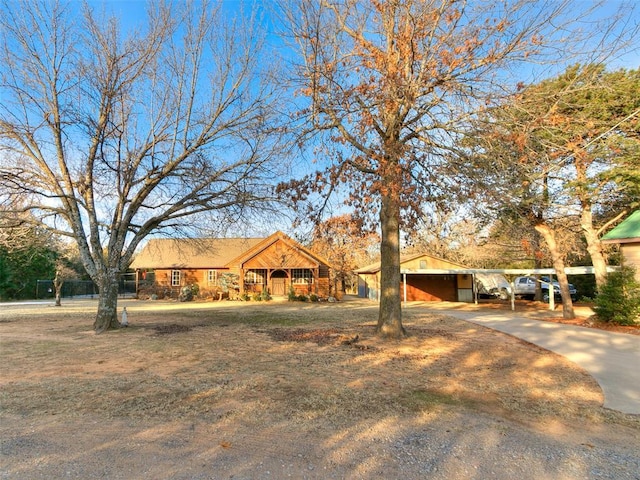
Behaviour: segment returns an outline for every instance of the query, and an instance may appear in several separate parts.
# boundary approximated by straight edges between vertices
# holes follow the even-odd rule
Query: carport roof
[[[523,269],[497,269],[465,268],[457,269],[401,269],[401,273],[406,274],[474,274],[480,273],[489,274],[518,275],[555,275],[557,271],[553,268]],[[565,267],[564,272],[569,275],[592,274],[596,272],[593,266],[579,266],[577,267]],[[620,267],[614,266],[607,266],[607,272],[618,271]]]
[[[403,273],[407,269],[402,269],[402,264],[417,259],[421,257],[429,257],[442,263],[450,265],[453,268],[458,268],[463,269],[467,267],[429,254],[423,253],[419,253],[417,254],[405,255],[401,255],[400,262]],[[374,263],[373,263],[355,270],[355,273],[367,274],[372,273],[378,273],[381,269],[381,262],[379,261]]]
[[[415,254],[417,255],[401,256],[401,274],[426,275],[439,275],[466,274],[470,275],[477,274],[496,274],[521,276],[526,275],[555,275],[557,271],[553,268],[532,268],[526,269],[522,268],[518,269],[509,268],[497,269],[470,268],[450,262],[445,262],[450,264],[452,268],[434,268],[420,269],[402,268],[402,264],[422,256],[429,256],[433,258],[439,258],[426,254]],[[593,266],[578,266],[576,267],[565,267],[565,273],[571,275],[594,274],[595,270]],[[356,270],[355,273],[362,274],[378,273],[381,268],[381,263],[377,262]],[[618,271],[620,267],[614,266],[607,266],[607,272]]]

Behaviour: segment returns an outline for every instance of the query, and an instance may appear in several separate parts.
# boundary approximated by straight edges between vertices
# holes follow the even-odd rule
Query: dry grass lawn
[[[637,437],[640,426],[639,418],[602,409],[603,394],[595,381],[581,369],[563,358],[517,339],[419,307],[406,309],[404,321],[412,336],[401,342],[383,342],[374,335],[377,306],[361,300],[338,304],[262,303],[225,302],[181,304],[129,300],[120,304],[128,307],[130,327],[96,336],[91,330],[93,306],[87,301],[66,302],[62,307],[28,306],[5,308],[0,312],[1,418],[5,429],[51,421],[73,424],[75,418],[89,418],[108,427],[109,422],[151,422],[155,425],[198,424],[226,432],[216,440],[218,448],[232,448],[234,431],[268,432],[274,429],[326,438],[367,422],[433,418],[464,413],[519,424],[528,429],[579,428],[625,429]]]

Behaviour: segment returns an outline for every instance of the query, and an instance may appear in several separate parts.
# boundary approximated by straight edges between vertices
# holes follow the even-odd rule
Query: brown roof
[[[131,264],[131,268],[151,269],[174,268],[225,268],[230,259],[234,259],[264,240],[263,238],[223,238],[175,239],[169,238],[167,239],[150,239],[143,249],[138,253]]]
[[[320,256],[305,247],[287,235],[280,231],[278,231],[266,238],[259,241],[249,250],[242,252],[239,257],[232,257],[233,261],[228,263],[233,264],[241,264],[250,258],[255,256],[277,241],[280,240],[306,257],[317,263],[323,264],[329,266],[328,262]]]
[[[428,257],[432,259],[437,260],[449,264],[454,268],[466,268],[465,266],[457,263],[451,262],[435,256],[423,253],[417,253],[419,254],[405,255],[401,255],[400,262],[402,269],[402,264],[421,257]],[[378,261],[369,265],[360,268],[354,271],[357,273],[378,273],[381,269],[381,262]]]

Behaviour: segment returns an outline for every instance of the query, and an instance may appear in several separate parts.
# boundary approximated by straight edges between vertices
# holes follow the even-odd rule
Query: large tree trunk
[[[539,224],[534,227],[542,236],[547,244],[552,257],[553,263],[558,281],[562,299],[563,311],[563,319],[574,319],[575,315],[572,301],[569,290],[569,285],[567,276],[564,270],[565,267],[563,259],[559,252],[554,233],[546,224]],[[554,292],[553,285],[549,285],[549,294],[553,296]]]
[[[602,251],[602,245],[593,226],[593,221],[591,209],[583,207],[580,220],[580,224],[587,244],[587,250],[590,256],[594,270],[596,285],[598,291],[606,282],[606,261]]]
[[[380,215],[381,227],[381,272],[379,317],[376,332],[384,337],[399,339],[405,336],[406,332],[402,324],[402,318],[400,288],[401,279],[400,268],[400,232],[399,228],[400,212],[399,203],[394,193],[390,192],[386,194],[382,194]]]
[[[101,333],[109,329],[116,329],[120,327],[117,315],[118,284],[117,275],[104,275],[99,281],[99,290],[98,309],[94,325],[94,329],[97,334]]]

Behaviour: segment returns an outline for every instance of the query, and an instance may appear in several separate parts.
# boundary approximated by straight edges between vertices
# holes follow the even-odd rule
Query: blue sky
[[[144,25],[147,0],[89,0],[88,3],[98,12],[103,11],[114,14],[121,19],[125,26],[132,27],[138,24]],[[221,5],[225,15],[232,16],[240,14],[243,10],[248,11],[255,6],[265,15],[265,24],[269,24],[269,10],[275,4],[273,0],[222,0]],[[615,60],[610,66],[614,68],[622,67],[633,68],[640,68],[640,41],[636,41],[635,51],[627,54]],[[596,13],[593,20],[601,19],[611,15],[617,11],[624,2],[620,0],[606,0]],[[553,75],[564,68],[568,60],[562,56],[562,49],[558,47],[558,60],[554,65],[545,67],[542,71],[545,76]],[[575,0],[572,5],[572,13],[584,11],[593,6],[595,2]],[[636,24],[640,23],[640,3],[632,13],[624,12],[628,21]],[[527,75],[535,68],[529,65],[520,68],[516,73],[522,76],[519,80],[528,80],[534,77]],[[272,31],[268,39],[273,47],[282,47],[282,40]],[[598,37],[602,32],[595,29],[592,36],[594,45],[598,43]],[[315,165],[304,165],[304,159],[297,168],[316,168]],[[585,28],[593,30],[594,24],[584,23]],[[82,4],[80,0],[72,0],[78,7]],[[270,56],[265,56],[268,62],[272,60]],[[179,4],[180,0],[175,1]]]
[[[145,10],[147,4],[146,0],[92,0],[88,3],[99,11],[101,8],[111,11],[122,19],[125,25],[134,25],[138,22],[144,22]],[[623,5],[630,5],[630,1],[616,0],[605,0],[601,5],[597,7],[590,17],[582,22],[581,27],[587,32],[591,31],[589,43],[597,45],[602,31],[597,28],[598,21],[619,13]],[[514,73],[519,76],[518,81],[536,81],[542,78],[552,76],[564,70],[568,63],[576,63],[575,59],[568,60],[562,57],[562,46],[558,45],[559,55],[557,61],[549,65],[520,65]],[[249,12],[253,7],[258,8],[260,13],[265,16],[264,21],[265,26],[269,24],[269,11],[274,5],[274,0],[221,0],[222,10],[226,15],[233,16]],[[609,62],[609,68],[613,69],[622,67],[635,69],[640,67],[640,40],[633,51],[616,58]],[[568,13],[572,15],[577,15],[594,7],[599,2],[578,0],[574,0],[572,7]],[[640,24],[640,4],[637,4],[634,10],[622,9],[623,16],[632,24]],[[267,37],[272,47],[282,47],[282,41],[272,30]],[[300,158],[301,162],[297,166],[299,175],[302,170],[319,168],[315,165],[309,165],[306,160]]]
[[[127,22],[135,23],[138,20],[144,17],[147,0],[88,0],[88,4],[98,10],[103,7],[108,11],[112,11],[118,16]],[[223,11],[230,16],[239,14],[242,10],[249,11],[255,6],[261,13],[266,11],[265,6],[274,3],[269,0],[214,0],[212,4],[221,3]],[[180,1],[175,3],[181,3]]]
[[[574,0],[575,7],[570,9],[570,14],[577,14],[596,7],[588,22],[583,22],[583,29],[593,29],[597,21],[615,14],[621,11],[623,16],[631,24],[640,24],[640,3],[635,0],[605,0],[601,2],[590,0]],[[88,3],[98,11],[103,8],[107,11],[111,11],[123,20],[126,26],[129,22],[133,25],[139,21],[143,21],[147,0],[89,0]],[[269,11],[276,3],[272,0],[216,0],[222,4],[223,12],[231,17],[237,15],[242,11],[248,12],[255,7],[264,17],[265,27],[269,22]],[[621,67],[630,68],[640,68],[640,39],[635,46],[635,51],[624,55],[612,61],[610,67],[615,68]],[[594,43],[597,43],[597,38],[601,33],[596,26],[594,33]],[[272,35],[271,39],[274,43],[281,44],[280,39]],[[635,8],[631,9],[632,4]]]

